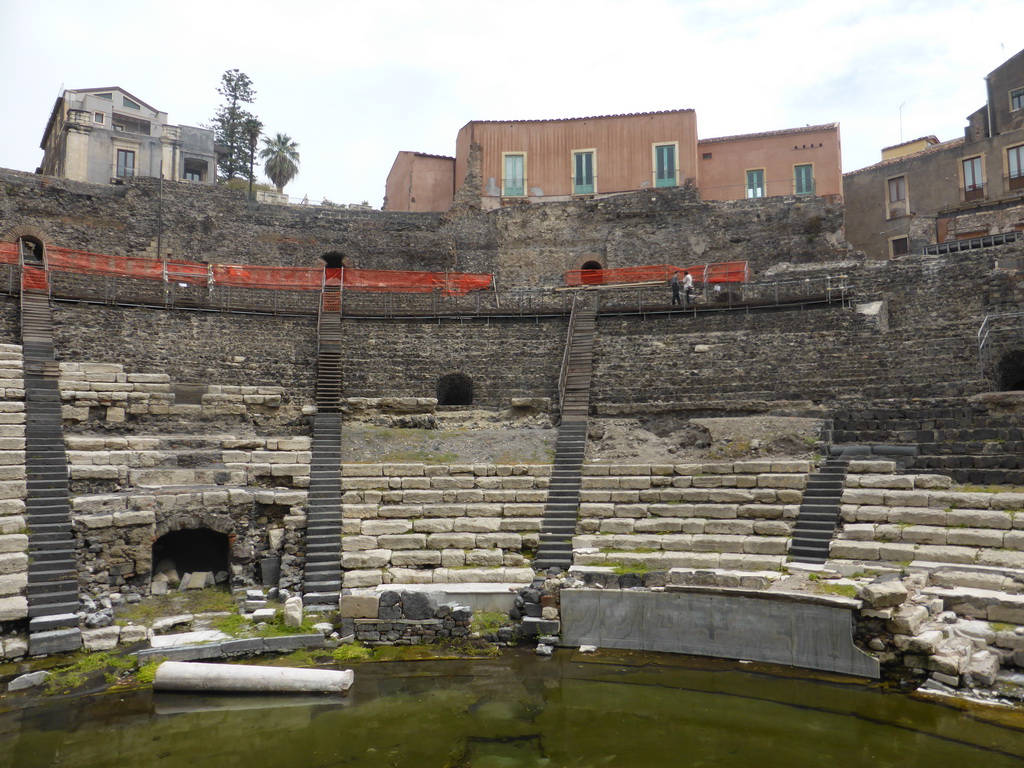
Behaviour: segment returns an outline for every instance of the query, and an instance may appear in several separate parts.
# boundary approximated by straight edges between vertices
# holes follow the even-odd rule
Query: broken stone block
[[[906,586],[898,580],[875,581],[866,585],[861,590],[860,597],[874,609],[879,609],[901,605],[906,600],[908,593]]]
[[[292,597],[285,602],[283,616],[285,626],[292,627],[298,627],[302,624],[303,616],[303,602],[301,597]]]
[[[887,623],[887,627],[892,634],[916,635],[923,624],[930,617],[926,607],[918,605],[903,605]]]

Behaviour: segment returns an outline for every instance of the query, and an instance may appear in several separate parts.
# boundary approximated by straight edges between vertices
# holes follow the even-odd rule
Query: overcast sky
[[[839,121],[845,172],[877,162],[881,148],[930,133],[945,141],[962,135],[966,116],[985,103],[984,76],[1020,49],[1021,0],[903,0],[505,0],[335,0],[249,1],[0,0],[0,95],[9,107],[0,140],[0,166],[32,172],[41,162],[40,139],[60,88],[121,87],[167,114],[173,124],[208,124],[222,98],[216,92],[223,71],[236,67],[251,77],[258,95],[251,108],[270,133],[285,132],[300,144],[301,173],[285,190],[293,196],[381,206],[387,172],[400,149],[453,156],[456,133],[468,121],[542,119],[694,108],[701,139]]]

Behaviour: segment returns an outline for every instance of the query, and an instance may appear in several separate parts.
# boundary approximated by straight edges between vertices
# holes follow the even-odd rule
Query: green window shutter
[[[764,180],[764,173],[763,169],[746,171],[746,196],[748,199],[757,198],[762,198],[766,196]]]
[[[813,165],[799,165],[794,167],[794,190],[796,195],[810,195],[815,193],[815,188],[813,176]]]
[[[525,157],[522,155],[505,155],[505,162],[503,188],[503,196],[525,196]]]
[[[593,194],[595,189],[593,167],[593,152],[579,152],[574,154],[574,167],[573,194]]]
[[[675,145],[659,145],[655,147],[656,167],[655,187],[669,187],[676,186],[677,182],[676,176]]]

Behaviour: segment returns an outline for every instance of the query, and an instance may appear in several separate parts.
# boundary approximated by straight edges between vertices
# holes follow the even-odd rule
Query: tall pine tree
[[[236,178],[249,178],[250,174],[252,146],[249,138],[254,132],[258,139],[263,126],[260,120],[243,106],[254,102],[256,94],[251,79],[238,69],[230,69],[223,74],[217,92],[224,98],[224,102],[217,110],[212,122],[216,141],[224,151],[218,154],[218,167],[221,177],[228,180]]]

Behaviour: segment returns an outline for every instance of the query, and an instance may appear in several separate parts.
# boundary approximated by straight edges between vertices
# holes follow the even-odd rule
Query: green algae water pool
[[[800,674],[683,657],[622,652],[585,656],[564,650],[545,660],[523,651],[510,651],[498,659],[459,661],[404,661],[355,665],[355,684],[346,697],[250,697],[121,692],[69,699],[44,699],[39,705],[0,713],[0,768],[136,766],[246,768],[294,768],[342,766],[401,768],[640,767],[865,766],[884,768],[908,766],[990,768],[1024,765],[1024,713],[963,709],[915,699],[852,682],[808,678]]]

